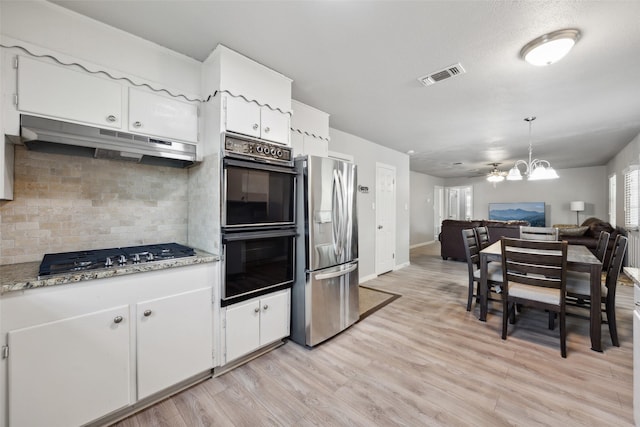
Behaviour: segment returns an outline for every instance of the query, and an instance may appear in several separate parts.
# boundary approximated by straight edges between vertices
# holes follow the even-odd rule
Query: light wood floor
[[[309,350],[291,342],[222,376],[204,382],[121,422],[117,426],[344,426],[385,426],[484,425],[632,426],[632,333],[633,287],[618,286],[618,324],[621,348],[611,347],[607,326],[603,325],[604,353],[592,352],[589,347],[588,320],[568,316],[568,358],[561,359],[558,330],[548,331],[546,313],[525,310],[505,341],[500,339],[501,311],[498,305],[492,305],[486,324],[477,320],[478,308],[465,312],[467,285],[466,264],[440,259],[437,248],[430,246],[412,250],[410,266],[366,282],[367,286],[398,293],[403,296],[317,348]]]

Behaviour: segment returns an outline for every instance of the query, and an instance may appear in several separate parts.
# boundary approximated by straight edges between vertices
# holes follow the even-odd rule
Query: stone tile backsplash
[[[150,166],[124,162],[35,152],[16,145],[14,201],[0,201],[0,265],[41,260],[42,256],[47,253],[166,242],[187,243],[188,181],[188,170],[166,167]]]

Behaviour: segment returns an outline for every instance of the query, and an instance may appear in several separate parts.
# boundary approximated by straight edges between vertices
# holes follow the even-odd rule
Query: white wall
[[[607,167],[603,166],[566,169],[557,169],[560,179],[547,181],[505,181],[497,183],[495,187],[483,177],[471,178],[455,178],[445,179],[445,186],[473,185],[473,207],[475,219],[486,219],[488,215],[488,204],[494,202],[546,202],[546,223],[549,227],[554,224],[574,224],[576,220],[576,213],[569,210],[570,201],[585,201],[585,211],[581,212],[579,217],[581,224],[587,217],[597,217],[606,221],[608,217],[608,194]]]
[[[434,219],[435,215],[434,208],[434,185],[444,186],[444,179],[416,172],[410,172],[410,243],[411,247],[431,242],[438,239],[434,234]]]
[[[608,163],[606,167],[606,174],[607,178],[615,173],[616,176],[616,226],[624,226],[624,179],[623,170],[630,165],[640,163],[640,133],[612,159]],[[607,182],[607,195],[608,193],[608,180]]]
[[[329,150],[354,156],[354,161],[357,166],[358,184],[369,187],[369,193],[358,192],[357,199],[359,242],[360,278],[366,280],[375,276],[375,241],[376,219],[374,206],[375,200],[375,194],[376,162],[387,164],[396,167],[396,266],[400,267],[409,263],[410,184],[409,161],[409,156],[353,135],[331,128]]]

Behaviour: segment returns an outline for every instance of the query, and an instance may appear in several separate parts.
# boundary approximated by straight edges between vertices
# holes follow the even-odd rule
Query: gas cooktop
[[[184,257],[194,256],[196,252],[192,248],[175,243],[157,244],[125,247],[61,253],[45,254],[39,268],[39,276],[43,276],[87,270],[144,263]]]

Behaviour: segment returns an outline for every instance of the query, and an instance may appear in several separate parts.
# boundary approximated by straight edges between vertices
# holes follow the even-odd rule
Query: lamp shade
[[[579,212],[585,210],[585,205],[584,201],[571,201],[570,204],[570,210]]]

